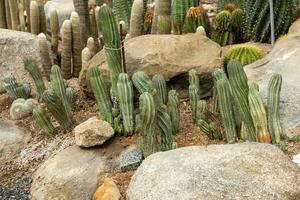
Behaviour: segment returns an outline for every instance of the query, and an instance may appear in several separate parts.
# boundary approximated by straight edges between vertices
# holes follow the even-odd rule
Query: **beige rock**
[[[108,140],[114,135],[114,131],[110,124],[108,122],[101,120],[96,117],[93,117],[75,127],[73,131],[75,135],[75,143],[79,146],[86,147],[90,147],[94,146],[101,145]]]
[[[93,200],[119,200],[121,197],[119,190],[117,186],[111,178],[106,177],[104,180],[104,183],[98,188],[93,197]]]

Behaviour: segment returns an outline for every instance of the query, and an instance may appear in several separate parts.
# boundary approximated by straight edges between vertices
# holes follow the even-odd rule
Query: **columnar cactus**
[[[157,34],[158,24],[158,19],[159,9],[159,5],[158,7],[159,0],[155,0],[154,3],[154,9],[152,23],[151,30],[151,34]]]
[[[280,141],[280,137],[282,133],[282,131],[279,118],[279,108],[280,94],[282,82],[282,77],[280,74],[276,74],[271,77],[268,87],[268,125],[272,141],[272,143],[277,143],[277,145]]]
[[[18,7],[17,0],[9,0],[10,16],[11,16],[12,28],[14,30],[19,30],[19,24],[18,11]]]
[[[228,45],[233,43],[234,41],[234,36],[231,30],[231,13],[228,11],[225,10],[217,14],[214,24],[215,31],[212,36],[213,40],[218,43],[222,46]]]
[[[118,22],[123,21],[125,22],[126,30],[129,31],[130,23],[131,9],[133,1],[134,0],[119,0],[117,1],[113,1],[113,8],[116,18]]]
[[[12,29],[12,25],[10,11],[9,0],[5,0],[5,11],[6,21],[7,27],[8,29]]]
[[[78,14],[76,12],[72,12],[71,14],[72,38],[72,55],[73,73],[73,77],[78,77],[81,70],[82,59],[81,56],[81,52],[83,48],[81,38],[80,22]]]
[[[131,14],[130,23],[130,31],[129,33],[131,38],[133,38],[139,36],[143,34],[143,30],[144,12],[144,1],[142,0],[134,0],[133,2]]]
[[[180,119],[180,114],[179,105],[180,107],[179,94],[175,91],[177,90],[170,90],[168,94],[168,108],[169,114],[171,118],[172,124],[172,131],[173,133],[177,133],[179,131]]]
[[[31,90],[31,88],[29,84],[25,84],[21,85],[17,83],[16,79],[11,73],[9,74],[4,75],[3,82],[4,87],[7,92],[12,99],[14,100],[19,98],[23,98],[26,99],[30,96]]]
[[[154,85],[150,78],[149,77],[146,73],[142,71],[138,71],[133,74],[132,79],[134,86],[136,87],[140,94],[145,93],[143,92],[148,92],[152,94],[152,95],[156,95],[157,91],[155,90]]]
[[[117,83],[119,102],[120,100],[120,108],[122,116],[124,129],[124,136],[128,136],[133,134],[135,130],[135,125],[134,106],[134,99],[133,88],[132,84],[128,75],[122,72],[119,76],[118,83]]]
[[[89,49],[89,47],[88,49],[87,47],[83,49],[82,52],[82,68],[86,68],[90,59],[92,58],[92,55]]]
[[[42,32],[46,34],[47,32],[47,23],[46,16],[44,8],[44,4],[43,0],[37,0],[38,2],[39,13],[40,25],[40,32]]]
[[[159,0],[158,3],[159,9],[158,18],[158,22],[157,33],[160,34],[167,34],[171,33],[171,16],[170,18],[171,12],[171,0]]]
[[[45,90],[46,89],[45,86],[42,76],[42,74],[39,69],[37,65],[34,60],[30,59],[28,59],[24,61],[25,69],[29,72],[35,83],[38,95],[39,96],[41,96]]]
[[[50,76],[51,68],[53,64],[53,62],[50,56],[49,49],[46,36],[44,33],[40,33],[38,36],[38,46],[40,54],[41,62],[43,67],[44,73],[44,74],[47,78],[49,81]]]
[[[207,104],[205,100],[199,100],[197,101],[196,110],[196,122],[195,122],[196,124],[198,120],[201,119],[205,119],[207,110]]]
[[[219,112],[218,97],[218,95],[217,90],[215,84],[216,86],[216,82],[215,82],[212,91],[213,89],[212,94],[212,99],[211,106],[211,110],[210,110],[212,114],[215,114],[213,115],[218,116]]]
[[[6,21],[5,8],[5,0],[0,0],[0,28],[6,29],[7,27]]]
[[[92,56],[92,57],[97,53],[96,50],[95,41],[93,37],[89,37],[87,41],[87,48],[89,48],[90,52]]]
[[[27,32],[31,32],[31,27],[29,26],[31,25],[30,18],[31,20],[30,15],[30,8],[31,0],[24,0],[25,7],[26,13],[26,24]]]
[[[195,85],[197,87],[198,91],[200,90],[199,79],[197,72],[195,69],[193,69],[188,72],[189,81],[189,85]]]
[[[256,129],[258,141],[261,142],[266,143],[270,143],[271,140],[269,132],[268,132],[266,111],[264,105],[263,106],[263,101],[259,93],[255,87],[251,87],[250,85],[249,90],[249,95],[248,95],[250,110],[253,122]]]
[[[63,23],[61,31],[62,39],[62,45],[61,62],[61,66],[63,77],[66,79],[70,79],[72,76],[71,72],[72,68],[72,25],[70,20],[65,20]]]
[[[80,20],[81,34],[82,38],[83,46],[85,46],[87,40],[90,34],[90,20],[89,16],[88,1],[86,0],[73,0],[74,8],[75,6],[75,11],[78,13]]]
[[[144,25],[144,33],[147,34],[151,34],[152,25],[153,21],[154,9],[153,7],[148,7],[145,14]]]
[[[33,111],[33,117],[39,125],[43,130],[45,134],[49,137],[52,137],[55,133],[55,129],[50,120],[46,112],[41,106],[37,106]]]
[[[50,12],[50,21],[51,37],[51,45],[54,52],[57,52],[58,48],[59,32],[59,24],[58,15],[56,9],[51,9]]]
[[[36,35],[40,33],[41,29],[40,31],[40,20],[41,22],[40,17],[39,6],[37,2],[35,1],[31,1],[30,6],[30,21],[31,33],[36,34]]]
[[[189,88],[189,95],[190,103],[192,108],[192,112],[193,122],[196,123],[197,119],[197,104],[200,98],[198,92],[199,92],[197,87],[194,85],[190,85]]]
[[[108,96],[106,92],[105,86],[103,81],[101,77],[99,69],[96,67],[92,67],[90,70],[90,80],[91,86],[98,104],[99,110],[103,119],[111,124],[113,124],[112,105]]]
[[[74,99],[75,93],[74,89],[70,87],[67,87],[66,90],[66,96],[70,105],[72,105],[74,103]]]
[[[256,130],[254,126],[250,112],[250,109],[248,99],[248,91],[249,89],[247,76],[246,75],[241,64],[236,60],[231,60],[227,65],[229,80],[231,87],[232,95],[234,102],[238,109],[237,110],[241,119],[241,120],[244,124],[246,131],[246,133],[244,140],[255,141],[257,140],[256,135]]]
[[[163,104],[166,104],[167,102],[167,91],[166,82],[163,76],[161,75],[154,75],[152,79],[153,84],[155,89],[156,89],[157,93],[157,94],[159,97],[159,98]]]
[[[96,38],[98,37],[98,33],[96,17],[96,12],[95,8],[91,8],[93,9],[90,9],[89,15],[91,27],[91,35]]]
[[[98,34],[98,36],[99,38],[102,33],[101,32],[101,24],[99,18],[100,5],[99,7],[98,5],[95,9],[95,17]]]
[[[19,30],[21,31],[25,31],[26,24],[25,23],[24,8],[23,4],[21,3],[19,3],[18,5],[18,9],[19,13],[18,11],[19,23]]]

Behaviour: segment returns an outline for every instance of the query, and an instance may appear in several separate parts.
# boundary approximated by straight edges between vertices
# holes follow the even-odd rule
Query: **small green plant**
[[[19,98],[28,99],[31,93],[31,87],[29,84],[25,84],[21,85],[22,84],[17,83],[16,78],[12,75],[14,74],[9,73],[9,74],[4,75],[3,82],[4,87],[7,93],[9,94],[10,98],[14,100]]]

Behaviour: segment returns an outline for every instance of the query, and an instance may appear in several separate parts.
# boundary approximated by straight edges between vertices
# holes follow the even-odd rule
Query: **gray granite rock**
[[[140,165],[141,164],[143,159],[143,155],[140,149],[139,149],[135,146],[131,146],[123,152],[122,153],[120,157],[120,167],[123,172],[137,169]]]

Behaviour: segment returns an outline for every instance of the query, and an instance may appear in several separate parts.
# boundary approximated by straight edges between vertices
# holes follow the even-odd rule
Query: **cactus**
[[[122,72],[119,76],[118,83],[117,83],[119,102],[120,100],[120,105],[122,116],[125,136],[129,136],[133,134],[135,130],[135,125],[134,106],[134,100],[133,87],[131,82],[130,79],[127,74],[123,73]]]
[[[249,93],[248,97],[249,101],[250,111],[254,125],[256,129],[258,141],[261,142],[266,143],[270,143],[270,135],[268,131],[267,124],[267,118],[265,108],[263,104],[263,101],[259,93],[255,87],[249,87]]]
[[[30,6],[30,23],[31,33],[36,34],[36,35],[40,33],[41,29],[40,31],[40,16],[38,3],[35,1],[31,1]]]
[[[26,24],[25,23],[24,8],[23,4],[21,3],[18,4],[19,17],[19,21],[20,25],[19,24],[20,28],[19,27],[20,31],[25,31]]]
[[[96,16],[96,12],[95,8],[91,8],[93,9],[90,9],[89,15],[91,27],[91,35],[96,38],[98,37],[98,30]]]
[[[19,98],[20,99],[16,99],[12,104],[10,110],[10,115],[13,120],[19,120],[25,117],[29,116],[32,111],[31,107],[30,107],[24,103],[26,102],[25,99]]]
[[[101,77],[99,69],[97,67],[94,67],[90,68],[90,81],[92,89],[94,93],[95,98],[96,98],[99,109],[100,112],[103,119],[111,124],[113,124],[112,105],[109,98],[106,93],[106,91],[104,83]]]
[[[7,27],[8,29],[12,29],[12,25],[10,11],[9,0],[5,0],[5,14]]]
[[[152,79],[153,84],[155,89],[156,89],[157,93],[157,95],[158,95],[161,102],[161,103],[166,104],[167,102],[167,91],[166,82],[163,76],[161,75],[154,75]]]
[[[155,0],[154,3],[154,9],[152,23],[151,30],[151,34],[157,34],[158,22],[159,6],[158,7],[159,0]]]
[[[40,54],[41,62],[43,67],[44,73],[44,74],[47,78],[49,81],[50,76],[51,68],[53,64],[53,63],[50,56],[49,49],[46,36],[44,33],[40,33],[38,36],[38,46]]]
[[[227,10],[228,4],[232,4],[236,6],[237,7],[243,8],[244,4],[244,1],[246,0],[218,0],[217,5],[217,11],[220,12],[225,9]]]
[[[225,78],[222,78],[216,82],[216,86],[218,94],[218,100],[220,113],[222,121],[224,126],[226,139],[228,143],[232,143],[236,141],[237,134],[236,131],[235,125],[234,114],[231,99],[231,94],[229,81]]]
[[[6,29],[7,27],[6,17],[5,12],[5,0],[0,0],[0,28]]]
[[[82,52],[82,67],[84,70],[87,66],[89,61],[92,57],[92,55],[89,49],[89,47],[88,49],[87,47],[83,49]]]
[[[218,13],[215,20],[214,25],[215,31],[212,35],[213,40],[218,43],[222,46],[228,45],[233,43],[234,41],[234,36],[232,32],[231,31],[231,13],[228,11],[223,11],[219,13]]]
[[[39,15],[40,23],[40,32],[42,32],[46,34],[47,32],[47,23],[46,16],[44,8],[44,4],[43,0],[37,0],[38,2]]]
[[[86,0],[73,0],[73,5],[74,3],[75,10],[78,14],[80,19],[81,37],[82,37],[81,41],[83,42],[82,46],[85,46],[87,40],[89,36],[91,31],[90,22],[88,5],[88,1]]]
[[[99,14],[99,18],[101,23],[101,29],[102,29],[105,53],[107,60],[107,61],[111,76],[112,90],[113,95],[117,94],[117,83],[119,74],[122,72],[121,50],[120,38],[119,36],[118,27],[116,21],[115,21],[112,9],[110,8],[105,4],[100,8]]]
[[[155,129],[156,119],[156,109],[155,105],[154,100],[151,94],[147,92],[146,92],[141,95],[139,99],[140,101],[140,112],[141,126],[142,138],[138,140],[137,144],[140,149],[142,150],[144,157],[146,157],[158,151],[159,150],[156,135]]]
[[[234,35],[234,42],[236,43],[241,42],[243,41],[243,37],[242,28],[244,24],[243,17],[244,19],[244,13],[242,9],[238,8],[234,10],[233,10],[231,14],[231,29]]]
[[[123,21],[125,22],[126,30],[129,31],[130,24],[131,8],[133,1],[134,0],[119,0],[117,1],[113,1],[113,10],[117,20],[117,22]]]
[[[199,78],[196,70],[195,69],[191,69],[188,73],[189,81],[189,85],[195,85],[197,88],[199,93],[200,88],[199,85],[200,87],[199,82]]]
[[[25,103],[32,111],[37,105],[38,107],[38,102],[34,99],[30,99],[32,98],[28,99],[25,101]]]
[[[71,75],[72,67],[72,25],[70,20],[65,20],[63,23],[61,31],[62,39],[62,46],[61,61],[61,65],[62,73],[64,78],[67,79],[71,78],[72,74]]]
[[[134,0],[133,2],[131,14],[130,23],[130,37],[133,38],[139,36],[143,34],[143,26],[144,8],[144,4],[143,0]]]
[[[211,122],[209,123],[202,119],[201,119],[197,121],[197,125],[201,130],[202,131],[206,134],[207,134],[209,138],[214,139],[220,139],[220,130],[218,126],[213,122]]]
[[[194,85],[190,85],[189,88],[189,97],[192,110],[192,112],[193,122],[196,123],[197,119],[197,104],[200,98],[198,92],[199,92],[196,86]]]
[[[26,12],[26,29],[27,27],[26,31],[28,32],[32,32],[31,31],[30,23],[31,25],[30,18],[30,8],[31,0],[24,0],[24,5]]]
[[[258,47],[254,45],[246,44],[240,44],[232,47],[228,50],[225,56],[224,61],[225,67],[229,61],[233,59],[235,59],[239,61],[243,66],[250,64],[262,58],[263,56],[263,51]]]
[[[170,90],[168,94],[168,108],[169,114],[171,118],[172,124],[172,131],[173,133],[177,133],[179,131],[180,119],[180,113],[179,106],[180,108],[179,94],[175,91],[177,90]]]
[[[51,9],[50,12],[50,20],[51,36],[51,44],[52,48],[55,53],[58,51],[58,47],[59,33],[59,24],[58,15],[56,9]]]
[[[39,125],[43,130],[45,134],[49,137],[50,137],[54,136],[55,132],[55,129],[50,120],[46,112],[41,106],[37,106],[33,111],[33,117]]]
[[[160,34],[170,34],[171,32],[171,16],[170,18],[171,12],[171,0],[159,0],[158,3],[159,8],[158,9],[158,18],[157,33]]]
[[[150,78],[149,77],[146,73],[142,71],[137,71],[139,72],[135,72],[132,77],[132,81],[135,87],[136,87],[140,94],[145,93],[143,92],[148,92],[152,94],[152,95],[156,95],[156,91],[157,92],[154,87],[154,85]]]
[[[196,119],[195,123],[198,123],[196,122],[200,119],[205,119],[207,110],[207,104],[205,100],[199,100],[197,101],[196,110]]]
[[[217,90],[215,84],[216,86],[216,82],[215,82],[212,90],[211,110],[210,110],[212,114],[215,114],[213,115],[217,116],[219,115],[219,111],[218,98]]]
[[[72,55],[73,73],[73,77],[78,77],[81,70],[82,64],[81,52],[83,48],[81,38],[80,22],[78,14],[76,12],[72,12],[71,14],[72,38]]]
[[[90,51],[92,57],[97,53],[96,50],[95,42],[93,37],[89,37],[87,41],[87,47]]]
[[[19,30],[19,24],[18,11],[18,7],[17,0],[9,0],[9,7],[11,19],[12,27],[13,30]]]
[[[280,137],[282,133],[282,131],[279,118],[279,108],[280,94],[282,82],[282,77],[280,74],[276,74],[271,77],[268,87],[268,125],[272,141],[272,143],[277,143],[277,145],[280,141]]]
[[[150,7],[151,8],[147,8],[145,15],[144,24],[144,33],[147,34],[151,34],[152,24],[153,22],[154,8]]]
[[[19,98],[23,98],[26,99],[30,96],[31,90],[31,88],[29,84],[25,84],[21,85],[17,83],[16,79],[11,73],[9,74],[4,75],[3,82],[4,87],[7,92],[12,99],[14,100]]]
[[[74,98],[75,92],[73,88],[69,87],[67,87],[66,90],[66,96],[69,103],[71,106],[74,102]]]
[[[95,9],[95,17],[96,23],[98,34],[99,38],[101,34],[101,23],[99,19],[99,16],[100,6],[97,6]]]
[[[241,64],[236,60],[231,60],[228,64],[227,68],[228,70],[229,81],[231,86],[232,91],[232,95],[234,102],[238,109],[237,110],[239,116],[244,124],[245,128],[246,132],[245,130],[246,135],[241,139],[252,141],[256,141],[256,130],[253,123],[251,115],[250,110],[248,99],[248,92],[249,88],[248,84],[248,80],[246,75]]]

